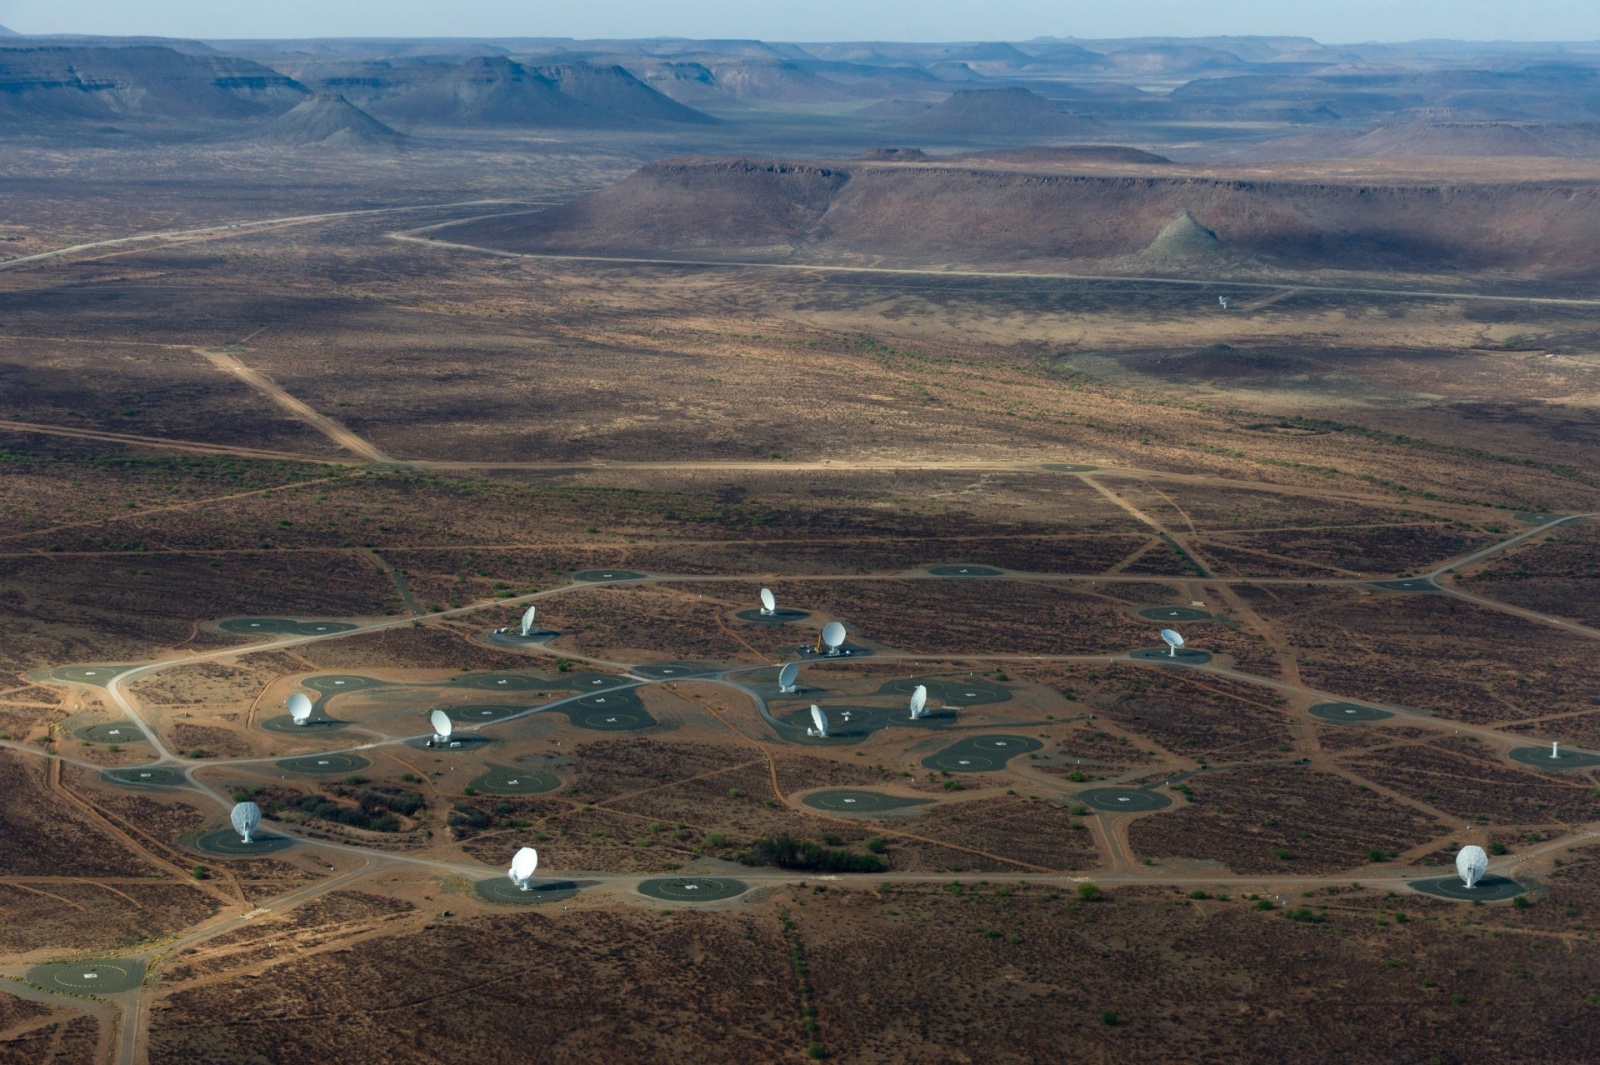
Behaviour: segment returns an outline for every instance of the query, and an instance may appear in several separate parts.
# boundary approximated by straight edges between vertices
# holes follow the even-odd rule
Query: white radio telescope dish
[[[1488,857],[1483,848],[1475,845],[1469,845],[1462,848],[1458,853],[1456,860],[1457,871],[1466,887],[1471,890],[1485,874],[1488,866]]]
[[[836,621],[830,621],[823,627],[821,635],[824,643],[829,648],[828,655],[837,655],[846,638],[846,631],[844,626]]]
[[[823,710],[817,704],[812,704],[811,713],[814,727],[808,730],[807,734],[819,738],[828,738],[828,719]]]
[[[778,676],[778,682],[781,693],[790,694],[795,692],[799,669],[799,662],[789,662],[782,667]]]
[[[231,821],[234,828],[240,835],[243,843],[252,843],[251,835],[261,822],[261,811],[258,805],[250,801],[236,803],[231,812]]]
[[[927,690],[926,686],[918,684],[911,695],[909,706],[911,719],[916,720],[926,716]]]
[[[773,615],[776,609],[776,604],[775,597],[772,591],[768,588],[763,587],[760,591],[761,610],[761,614],[766,615]]]
[[[453,729],[453,724],[448,714],[443,709],[435,709],[430,714],[430,721],[435,733],[430,744],[437,745],[446,742],[452,733]]]
[[[524,891],[530,890],[529,883],[537,867],[538,857],[536,850],[531,847],[523,847],[514,856],[508,875],[511,881]]]
[[[536,613],[536,606],[529,606],[522,618],[520,629],[520,635],[527,637],[532,631]]]
[[[1169,647],[1169,655],[1175,657],[1176,651],[1184,646],[1184,640],[1182,636],[1174,630],[1170,629],[1162,629],[1160,632],[1160,637]]]
[[[295,725],[305,725],[312,713],[312,704],[310,700],[305,694],[296,692],[287,699],[287,707],[292,720]]]

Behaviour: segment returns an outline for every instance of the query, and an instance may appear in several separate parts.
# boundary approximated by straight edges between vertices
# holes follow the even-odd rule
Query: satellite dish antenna
[[[531,634],[536,613],[536,606],[530,605],[524,614],[521,621],[520,634],[525,637]]]
[[[828,646],[827,654],[831,656],[838,655],[846,637],[845,627],[837,621],[830,621],[822,629],[822,642]]]
[[[252,842],[251,835],[261,822],[261,811],[258,805],[250,801],[238,802],[231,811],[231,821],[234,828],[240,835],[243,843],[248,844]]]
[[[799,662],[789,662],[782,667],[778,676],[778,681],[780,693],[791,694],[795,692],[799,669]]]
[[[430,714],[429,719],[435,734],[429,742],[429,746],[438,746],[447,742],[453,730],[453,724],[448,714],[442,709],[435,709]]]
[[[771,616],[775,613],[776,605],[775,597],[773,593],[769,588],[763,587],[760,591],[760,600],[762,605],[760,613],[765,616]]]
[[[1457,871],[1466,887],[1471,890],[1485,874],[1488,866],[1488,857],[1483,848],[1475,845],[1469,845],[1462,848],[1458,853],[1456,860]]]
[[[538,857],[536,850],[531,847],[523,847],[515,855],[508,873],[510,880],[522,890],[526,891],[530,890],[529,883],[537,867]]]
[[[926,686],[918,684],[911,695],[909,706],[911,720],[917,720],[926,716],[927,690]]]
[[[1560,755],[1559,752],[1559,742],[1552,742],[1552,748],[1550,756],[1551,759],[1559,759]]]
[[[1175,657],[1177,650],[1184,646],[1184,640],[1182,636],[1174,630],[1170,629],[1162,629],[1160,632],[1160,638],[1169,646],[1169,656]]]
[[[828,738],[828,719],[823,710],[817,704],[811,704],[811,714],[814,725],[812,729],[807,729],[807,735],[819,738]]]
[[[287,699],[287,707],[292,720],[295,725],[305,725],[308,721],[312,711],[312,704],[310,700],[305,694],[296,692]]]

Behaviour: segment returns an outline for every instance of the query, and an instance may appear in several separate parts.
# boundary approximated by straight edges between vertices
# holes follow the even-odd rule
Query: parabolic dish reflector
[[[820,736],[827,736],[828,720],[823,710],[817,704],[812,704],[811,709],[811,713],[816,732]]]
[[[1160,632],[1161,639],[1171,648],[1178,649],[1184,647],[1184,640],[1182,636],[1174,630],[1170,629],[1162,629]]]
[[[768,611],[773,611],[776,607],[775,597],[772,591],[768,588],[763,587],[760,591],[760,600],[763,608]]]
[[[845,626],[836,621],[831,621],[824,626],[821,634],[823,642],[831,648],[837,648],[844,643],[846,636]]]
[[[302,724],[308,719],[312,711],[312,704],[310,700],[305,694],[297,692],[291,695],[287,701],[287,707],[294,724]]]
[[[453,724],[448,714],[443,709],[435,709],[430,714],[430,722],[437,736],[442,737],[449,737],[453,730]]]
[[[1473,888],[1487,871],[1488,857],[1483,848],[1475,845],[1469,845],[1462,848],[1458,853],[1456,861],[1457,870],[1467,888]]]
[[[520,629],[523,636],[529,635],[532,630],[536,614],[536,606],[529,606],[522,618]]]
[[[236,804],[231,813],[231,821],[234,828],[240,835],[244,842],[250,842],[252,832],[259,826],[261,819],[261,811],[258,805],[253,802],[245,801]]]
[[[514,856],[509,874],[512,880],[523,882],[532,876],[538,865],[538,856],[536,850],[531,847],[523,847]]]
[[[912,693],[909,706],[912,719],[916,719],[922,716],[926,706],[927,698],[927,686],[919,684]]]
[[[798,678],[799,662],[789,662],[782,667],[778,676],[778,682],[780,686],[785,688],[793,686]]]

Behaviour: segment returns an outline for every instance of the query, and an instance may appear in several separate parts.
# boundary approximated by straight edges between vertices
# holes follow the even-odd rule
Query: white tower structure
[[[261,811],[258,805],[250,801],[236,803],[231,812],[231,821],[234,828],[240,835],[243,843],[248,844],[252,842],[252,834],[259,825],[261,820]]]
[[[430,714],[430,723],[434,730],[434,735],[429,742],[429,746],[443,746],[447,744],[453,731],[453,724],[448,714],[442,709],[435,709]]]
[[[817,704],[812,704],[811,713],[814,727],[807,730],[807,735],[816,738],[828,738],[828,719],[823,710]]]
[[[1462,848],[1457,855],[1456,864],[1458,873],[1468,889],[1474,888],[1487,871],[1488,857],[1483,848],[1475,845],[1469,845]]]
[[[522,891],[530,891],[530,882],[538,863],[538,856],[536,850],[531,847],[523,847],[515,855],[508,873],[509,879]]]

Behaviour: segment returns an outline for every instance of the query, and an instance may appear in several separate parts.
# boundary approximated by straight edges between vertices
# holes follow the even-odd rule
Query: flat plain
[[[1236,259],[1002,264],[901,244],[884,257],[784,246],[760,262],[624,245],[609,228],[652,206],[659,159],[704,144],[730,156],[849,140],[816,116],[687,133],[456,131],[391,155],[185,143],[106,149],[23,144],[0,164],[11,203],[0,282],[0,823],[0,1061],[473,1061],[543,1048],[541,1060],[844,1061],[1562,1061],[1598,1040],[1599,824],[1600,676],[1596,675],[1594,416],[1600,307],[1565,277],[1342,257],[1329,269]],[[1092,155],[870,163],[875,181],[1142,181],[1156,164]],[[1360,183],[1445,181],[1440,160],[1242,161],[1220,157],[1160,172],[1217,182]],[[1473,842],[1520,888],[1515,901],[1460,903],[1420,891]],[[673,202],[705,213],[718,203],[714,165],[677,164],[686,174]],[[222,829],[244,799],[263,808],[265,845],[245,850]],[[595,221],[580,258],[561,258],[527,234]],[[520,898],[503,871],[520,846],[539,849],[539,891]],[[95,991],[99,963],[144,967],[135,987]],[[1567,158],[1540,171],[1552,183],[1592,181],[1591,161]],[[1462,170],[1485,188],[1512,178],[1502,160]],[[316,703],[312,726],[285,723],[293,692]],[[820,630],[839,620],[850,654],[828,655]],[[449,742],[431,744],[434,708],[456,723]],[[796,692],[780,691],[777,666],[800,661]],[[656,878],[683,879],[674,898],[639,890]],[[84,968],[71,991],[39,966]],[[1165,627],[1182,631],[1187,657],[1166,656]],[[1123,220],[1166,223],[1165,199]],[[931,713],[913,720],[907,699],[920,683]],[[791,615],[760,615],[762,587]],[[815,703],[830,735],[807,734]]]

